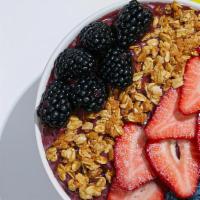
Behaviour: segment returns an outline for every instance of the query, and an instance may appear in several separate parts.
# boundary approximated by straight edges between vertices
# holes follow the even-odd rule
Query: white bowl
[[[42,95],[45,90],[50,74],[54,64],[55,59],[56,59],[60,52],[62,52],[76,37],[79,33],[83,27],[84,27],[91,22],[96,20],[109,13],[120,8],[124,5],[128,3],[130,0],[120,0],[114,4],[98,11],[84,20],[78,25],[66,36],[64,38],[54,51],[47,64],[44,71],[41,79],[40,82],[37,94],[35,109],[36,110],[40,102],[41,98]],[[67,194],[60,185],[54,175],[50,167],[46,158],[44,147],[42,141],[41,133],[39,127],[38,123],[37,116],[35,116],[35,126],[36,138],[38,146],[40,156],[44,167],[53,185],[63,200],[70,200],[69,196]],[[179,2],[184,5],[200,10],[200,4],[195,3],[188,0],[176,0]],[[165,3],[169,2],[173,2],[173,0],[141,0],[141,2],[161,2]]]

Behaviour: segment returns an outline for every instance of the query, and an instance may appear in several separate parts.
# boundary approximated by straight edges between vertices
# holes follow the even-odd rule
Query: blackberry
[[[102,64],[100,68],[100,73],[101,77],[106,83],[111,85],[112,87],[117,88],[123,89],[130,85],[132,83],[133,69],[132,70],[131,56],[130,52],[127,51],[119,48],[115,48],[115,49],[109,49],[103,60]]]
[[[189,200],[200,200],[200,183],[199,183],[196,189],[196,191],[194,195],[191,197],[187,199]]]
[[[101,110],[107,98],[107,90],[105,85],[103,81],[99,79],[94,76],[89,76],[79,80],[78,82],[74,84],[73,88],[72,97],[72,103],[74,106],[75,107],[79,107],[89,112],[96,112]]]
[[[85,48],[93,52],[97,52],[101,53],[107,49],[111,47],[111,46],[114,42],[114,35],[111,29],[111,27],[106,24],[102,22],[94,22],[83,28],[83,29],[80,34],[80,44]]]
[[[134,43],[139,39],[147,32],[150,27],[153,20],[153,15],[151,11],[147,8],[146,8],[135,0],[132,0],[128,5],[124,6],[118,16],[114,24],[118,44],[122,47],[127,47]]]
[[[165,200],[180,200],[176,197],[175,196],[171,191],[170,191],[166,193],[165,194]]]
[[[70,81],[75,80],[84,75],[93,72],[95,69],[95,60],[91,54],[84,50],[83,49],[67,48],[61,53],[60,54],[56,60],[54,66],[55,64],[55,74],[57,78],[67,81]]]
[[[47,125],[50,127],[54,128],[58,128],[63,127],[66,123],[68,118],[71,113],[72,110],[71,105],[69,101],[70,90],[71,90],[69,86],[68,86],[64,83],[62,81],[56,80],[48,86],[46,90],[43,94],[42,99],[38,108],[37,113],[42,123]]]
[[[186,199],[189,200],[200,200],[200,183],[199,183],[196,189],[196,191],[193,195],[192,197]],[[178,198],[170,191],[166,193],[165,196],[165,200],[180,200],[180,198]]]

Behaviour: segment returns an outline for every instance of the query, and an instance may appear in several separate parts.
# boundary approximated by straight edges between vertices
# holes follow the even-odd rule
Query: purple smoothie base
[[[49,148],[56,139],[57,139],[58,135],[64,131],[64,129],[56,130],[51,129],[46,127],[40,124],[40,128],[42,136],[42,140],[45,150]],[[68,175],[65,182],[60,181],[59,177],[58,177],[56,172],[56,168],[59,162],[60,158],[58,158],[58,161],[54,163],[49,162],[49,164],[55,176],[59,183],[63,188],[72,200],[79,200],[80,198],[78,192],[79,191],[75,192],[70,191],[67,187],[67,182],[70,178]],[[159,16],[163,14],[164,12],[165,3],[149,3],[145,4],[145,6],[150,8],[153,12],[154,16]],[[112,25],[116,18],[116,17],[120,10],[117,10],[103,17],[96,21],[102,21],[108,25]],[[98,200],[103,200],[107,199],[107,195],[109,190],[110,185],[107,185],[106,189],[103,191],[101,196],[97,198],[94,199]],[[76,37],[69,46],[71,48],[75,48],[78,44],[78,37]],[[52,71],[47,85],[56,79],[54,75],[54,68]],[[104,166],[108,169],[112,168],[114,168],[113,163],[112,164],[111,162]],[[134,63],[137,72],[138,69],[139,71],[140,66],[136,63]],[[138,41],[138,44],[143,45],[142,42]],[[144,80],[145,83],[148,80]],[[134,55],[133,53],[133,57],[134,59]]]

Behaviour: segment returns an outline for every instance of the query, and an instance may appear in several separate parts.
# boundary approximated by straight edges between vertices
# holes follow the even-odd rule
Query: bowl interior
[[[37,94],[35,109],[36,110],[40,102],[41,98],[42,95],[45,90],[48,80],[56,58],[59,54],[61,52],[73,41],[79,33],[83,27],[90,23],[90,22],[94,21],[111,12],[120,8],[129,2],[129,0],[121,0],[113,4],[100,10],[94,14],[88,17],[84,20],[78,25],[66,36],[64,38],[57,47],[51,56],[46,66],[41,79],[40,82]],[[40,131],[36,114],[35,115],[35,128],[37,144],[38,144],[39,153],[41,157],[43,165],[53,185],[63,200],[70,200],[69,196],[66,193],[60,185],[54,175],[50,167],[46,158],[45,151],[42,143],[42,139]],[[200,8],[200,4],[195,3],[187,0],[176,0],[182,4],[199,10]],[[160,0],[142,0],[139,2],[163,2],[163,3],[173,2],[173,0],[164,0],[166,1]]]

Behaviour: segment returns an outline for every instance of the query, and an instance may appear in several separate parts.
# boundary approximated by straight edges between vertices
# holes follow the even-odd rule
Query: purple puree
[[[51,145],[56,139],[59,134],[59,133],[63,132],[64,129],[56,130],[54,130],[50,128],[45,127],[42,125],[40,125],[40,129],[41,131],[43,144],[45,149],[48,149]],[[65,182],[61,182],[56,174],[56,167],[58,163],[58,160],[56,163],[53,163],[49,162],[49,164],[57,179],[60,184],[64,189],[68,195],[69,195],[72,200],[76,200],[80,199],[78,193],[79,192],[71,192],[67,187],[67,181],[68,181],[70,177],[67,177],[67,179]],[[159,16],[163,14],[163,11],[166,4],[162,3],[149,3],[144,5],[148,7],[153,11],[154,17],[155,15]],[[102,21],[108,24],[108,25],[112,25],[115,20],[117,15],[119,12],[119,10],[117,10],[99,19],[98,21]],[[100,200],[104,200],[108,197],[107,196],[109,189],[109,184],[106,189],[103,191],[102,196],[94,199]],[[75,38],[69,46],[70,48],[74,48],[77,46],[78,42],[78,38]],[[55,80],[54,71],[53,69],[49,78],[48,84]],[[113,168],[113,164],[112,163],[108,163],[105,167],[106,168]],[[137,68],[137,63],[134,63],[136,70]],[[144,45],[139,41],[137,42],[142,45]],[[82,113],[82,118],[85,118],[83,117],[84,113]],[[134,59],[134,55],[133,53],[133,57]],[[148,80],[144,80],[144,82],[146,81]]]

